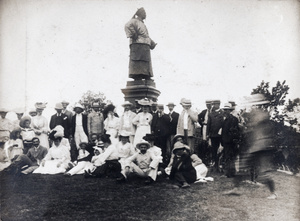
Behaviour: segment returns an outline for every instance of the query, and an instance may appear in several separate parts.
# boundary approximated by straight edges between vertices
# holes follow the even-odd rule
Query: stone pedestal
[[[147,98],[152,100],[153,101],[157,101],[158,96],[160,95],[160,91],[156,89],[156,86],[154,80],[146,80],[145,79],[141,80],[127,81],[127,83],[126,88],[122,89],[121,90],[124,95],[125,102],[126,101],[128,101],[132,103],[132,104],[136,104],[136,102],[134,101],[147,97]]]

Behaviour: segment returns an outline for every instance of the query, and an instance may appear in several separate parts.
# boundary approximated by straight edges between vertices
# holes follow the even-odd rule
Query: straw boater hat
[[[142,145],[146,145],[148,150],[150,147],[150,146],[149,142],[145,141],[146,140],[141,140],[137,145],[136,143],[136,148],[140,149],[141,144]]]
[[[211,104],[220,104],[220,100],[216,100],[218,99],[214,100],[211,100]]]
[[[255,94],[251,95],[251,96],[249,100],[249,104],[252,105],[259,105],[266,104],[270,103],[263,94]]]
[[[159,104],[157,105],[158,109],[164,109],[164,105],[163,104]]]
[[[226,110],[233,110],[236,108],[232,107],[232,104],[230,103],[225,103],[223,108],[221,109]]]
[[[54,109],[58,110],[62,110],[63,108],[62,103],[56,103],[55,108]]]
[[[74,110],[77,108],[81,108],[83,112],[84,108],[83,107],[80,103],[76,103],[73,109]]]
[[[189,151],[190,151],[190,147],[180,142],[176,142],[174,145],[173,152],[174,154],[175,150],[181,149],[185,149]]]
[[[152,103],[148,98],[144,98],[140,100],[138,100],[138,104],[142,106],[150,106],[155,103]]]
[[[60,103],[69,105],[69,102],[65,100],[64,100]]]
[[[37,109],[44,110],[46,108],[46,104],[48,103],[36,102],[35,105],[36,110]]]
[[[132,102],[126,101],[120,106],[125,107],[127,105],[132,106],[134,104],[130,103]]]
[[[191,100],[184,98],[182,98],[180,102],[181,105],[184,106],[191,106],[192,105]]]
[[[34,108],[30,109],[29,114],[34,113],[36,113],[36,109],[32,109]]]
[[[166,106],[176,106],[173,102],[169,102]]]
[[[212,102],[212,100],[206,100],[205,103],[207,104],[211,104]]]
[[[25,112],[23,108],[17,108],[13,111],[17,114],[23,114]]]

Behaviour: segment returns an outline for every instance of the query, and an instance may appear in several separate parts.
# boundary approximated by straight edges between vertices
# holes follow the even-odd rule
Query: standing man
[[[201,130],[202,140],[199,145],[199,157],[206,163],[208,163],[209,153],[207,138],[207,127],[208,117],[211,112],[211,100],[206,100],[206,105],[207,109],[203,110],[198,116],[198,121],[201,126]]]
[[[232,112],[234,109],[230,103],[226,103],[223,108],[224,114],[224,120],[222,128],[221,139],[221,143],[224,149],[223,150],[223,154],[225,174],[227,177],[231,177],[235,175],[235,159],[237,155],[237,144],[239,137],[239,125],[238,120],[234,115],[233,117]]]
[[[100,106],[101,107],[99,103],[93,103],[92,105],[92,109],[91,113],[88,114],[88,131],[89,139],[91,139],[91,135],[93,134],[97,134],[98,138],[99,137],[103,134],[104,124],[103,125],[104,120],[103,115],[100,110]]]
[[[170,120],[169,127],[169,131],[170,135],[168,136],[167,147],[167,155],[171,155],[171,149],[172,141],[175,135],[176,135],[176,131],[179,117],[179,113],[178,113],[174,111],[174,107],[176,106],[173,102],[169,102],[166,106],[168,107],[169,111],[168,115],[169,115]]]
[[[62,113],[66,115],[67,115],[70,125],[71,125],[72,120],[73,112],[72,112],[68,110],[67,109],[68,104],[69,106],[69,102],[64,100],[61,102],[63,107]]]
[[[195,153],[194,152],[194,141],[195,123],[196,123],[198,119],[197,112],[191,110],[192,105],[191,100],[184,98],[182,98],[180,104],[182,105],[183,109],[179,117],[177,127],[177,134],[181,134],[184,135],[185,141],[185,143],[189,146],[191,150],[191,154]]]
[[[122,105],[123,109],[124,107],[124,112],[121,117],[120,120],[120,127],[119,131],[126,131],[130,134],[129,139],[131,144],[133,144],[134,137],[135,135],[136,127],[132,122],[133,120],[136,115],[137,114],[131,111],[132,103],[128,102],[130,101],[125,101]]]
[[[163,161],[165,164],[169,160],[170,156],[167,156],[167,141],[170,134],[169,130],[169,126],[170,120],[169,115],[165,114],[164,113],[164,106],[163,104],[159,104],[158,107],[158,111],[157,113],[153,115],[153,118],[151,126],[151,130],[155,137],[154,145],[155,145],[161,148],[162,152]]]
[[[151,113],[153,117],[158,111],[158,106],[157,102],[152,102],[151,109]]]
[[[72,118],[72,134],[74,138],[77,149],[77,152],[80,148],[79,144],[82,142],[84,142],[88,143],[88,118],[86,114],[83,114],[84,109],[82,105],[78,103],[76,103],[74,108],[75,114]]]
[[[55,107],[55,109],[57,113],[51,116],[50,124],[49,126],[51,130],[55,128],[57,125],[61,125],[64,129],[64,136],[65,138],[69,138],[70,134],[70,125],[69,121],[68,116],[62,113],[63,107],[61,103],[57,103]]]
[[[223,123],[224,119],[223,112],[220,108],[220,100],[213,100],[212,103],[212,110],[210,114],[208,115],[207,130],[207,135],[210,140],[211,144],[211,158],[212,160],[211,165],[215,165],[217,171],[219,166],[218,163],[219,158],[217,153],[221,143],[221,135]]]

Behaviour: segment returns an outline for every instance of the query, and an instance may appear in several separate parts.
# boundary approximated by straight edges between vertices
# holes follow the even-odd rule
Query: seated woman
[[[66,176],[71,176],[77,174],[83,174],[85,170],[92,168],[91,158],[92,158],[91,154],[90,152],[86,150],[86,148],[88,145],[88,143],[84,142],[82,142],[79,144],[80,148],[78,152],[79,153],[77,159],[78,160],[74,162],[75,166],[72,169],[65,173]]]
[[[48,153],[44,159],[42,161],[40,166],[32,173],[51,174],[65,173],[69,165],[71,159],[70,157],[70,153],[68,147],[63,145],[61,142],[63,137],[59,134],[54,133],[56,134],[51,133],[49,137],[53,141],[54,145],[49,149]]]
[[[17,128],[13,130],[10,135],[10,140],[5,143],[5,147],[4,147],[7,157],[10,160],[8,161],[12,161],[18,157],[18,156],[23,154],[23,143],[22,138],[20,134],[21,134],[21,129],[19,128]]]
[[[197,178],[197,174],[195,169],[193,165],[192,164],[192,160],[190,154],[190,148],[186,145],[180,142],[176,142],[174,146],[173,152],[174,156],[172,160],[171,169],[169,178],[176,184],[180,187],[182,188],[186,188],[190,187],[189,183],[193,183],[195,182]]]

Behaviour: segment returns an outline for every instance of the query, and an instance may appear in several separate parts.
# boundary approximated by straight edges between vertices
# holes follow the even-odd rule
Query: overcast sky
[[[1,85],[0,105],[10,109],[18,107],[30,108],[38,101],[48,102],[47,112],[52,113],[55,104],[65,98],[72,104],[80,99],[82,94],[88,90],[103,92],[119,108],[124,99],[121,89],[125,87],[128,80],[129,42],[123,28],[139,7],[144,7],[147,13],[146,25],[151,38],[159,45],[151,52],[155,83],[161,93],[158,102],[166,104],[169,100],[178,104],[182,97],[191,98],[194,108],[204,109],[205,99],[221,99],[223,103],[229,100],[237,100],[247,95],[263,80],[270,82],[273,87],[277,80],[286,80],[290,88],[290,98],[299,97],[300,67],[300,2],[295,0],[284,1],[228,0],[137,1],[133,0],[121,1],[87,0],[1,0],[0,5],[0,35],[0,61]]]

